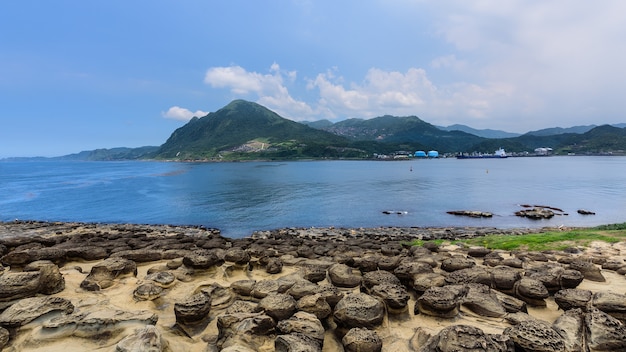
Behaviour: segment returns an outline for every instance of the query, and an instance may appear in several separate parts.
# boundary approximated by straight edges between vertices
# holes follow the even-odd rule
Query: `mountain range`
[[[491,153],[500,147],[515,153],[531,152],[540,147],[551,147],[556,154],[576,153],[581,154],[611,153],[623,155],[626,148],[626,124],[598,126],[594,125],[565,128],[558,127],[528,132],[522,135],[494,130],[479,130],[463,125],[437,127],[414,116],[399,117],[387,115],[369,119],[349,119],[334,123],[327,120],[300,123],[281,117],[276,113],[258,104],[242,100],[235,100],[224,107],[203,117],[195,117],[172,133],[162,146],[149,146],[138,148],[123,148],[101,149],[63,156],[58,158],[73,160],[127,160],[146,159],[179,160],[277,160],[311,158],[370,158],[377,154],[412,153],[418,150],[437,150],[442,154],[454,154],[462,152]]]

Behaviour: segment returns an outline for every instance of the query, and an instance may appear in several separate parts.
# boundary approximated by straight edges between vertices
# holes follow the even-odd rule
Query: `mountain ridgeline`
[[[626,129],[625,124],[545,129],[518,135],[492,130],[477,130],[467,126],[459,125],[437,127],[414,116],[397,117],[387,115],[370,119],[349,119],[334,123],[327,120],[301,123],[286,119],[258,104],[242,100],[235,100],[226,106],[203,117],[195,117],[183,126],[175,130],[163,145],[155,147],[100,149],[66,156],[61,158],[76,160],[125,160],[148,159],[171,160],[288,160],[318,158],[352,158],[356,159],[371,158],[376,154],[408,154],[420,150],[437,150],[441,154],[469,153],[473,152],[490,153],[501,147],[513,153],[533,152],[536,148],[545,147],[553,148],[555,154],[611,154],[624,155],[626,150]]]
[[[349,142],[346,138],[280,117],[279,115],[258,104],[240,100],[235,100],[223,108],[200,118],[194,118],[185,125],[175,130],[169,138],[158,151],[156,157],[166,159],[215,159],[222,160],[256,158],[287,158],[333,156],[332,150],[340,150],[349,146]]]
[[[258,104],[241,100],[235,100],[223,108],[200,118],[195,118],[174,132],[154,156],[159,159],[200,160],[292,159],[305,158],[367,158],[377,154],[386,154],[404,151],[412,153],[417,150],[437,150],[441,153],[475,152],[490,153],[500,147],[512,152],[531,152],[540,147],[551,147],[558,153],[602,153],[613,152],[622,153],[626,148],[626,129],[607,125],[601,126],[580,126],[584,133],[574,133],[567,129],[556,129],[554,134],[546,134],[545,130],[504,138],[488,138],[455,129],[446,130],[426,122],[415,116],[396,117],[387,115],[370,119],[349,119],[335,123],[326,120],[304,123],[299,123],[283,118],[274,112]],[[473,130],[467,126],[466,130],[494,134],[498,131],[486,130]]]

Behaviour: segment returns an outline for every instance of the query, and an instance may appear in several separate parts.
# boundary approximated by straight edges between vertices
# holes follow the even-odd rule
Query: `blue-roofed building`
[[[422,151],[416,151],[414,154],[415,157],[419,158],[423,158],[427,157],[426,152]]]
[[[428,158],[438,158],[439,154],[438,151],[437,151],[432,150],[427,153]]]

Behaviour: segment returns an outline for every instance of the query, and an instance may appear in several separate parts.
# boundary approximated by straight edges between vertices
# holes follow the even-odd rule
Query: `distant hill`
[[[594,128],[587,132],[581,135],[571,134],[569,136],[560,147],[563,152],[572,153],[600,153],[617,152],[624,153],[626,150],[626,128],[621,128],[608,125],[603,125]]]
[[[481,141],[481,137],[459,131],[444,131],[422,120],[416,116],[399,117],[386,115],[370,119],[349,119],[341,121],[323,129],[338,135],[346,137],[353,141],[367,141],[390,145],[403,145],[416,149],[436,149],[442,152],[453,152],[467,148]]]
[[[436,126],[440,129],[447,131],[460,131],[484,138],[510,138],[520,136],[520,134],[516,133],[512,133],[499,130],[487,129],[475,129],[471,127],[464,125],[459,124],[456,124],[445,127],[441,126]]]
[[[334,123],[327,120],[301,123],[286,119],[258,104],[242,100],[235,100],[224,107],[203,117],[195,117],[183,126],[175,130],[163,145],[155,147],[97,149],[50,159],[75,160],[137,160],[141,159],[194,160],[283,160],[309,158],[370,158],[375,154],[394,154],[407,155],[419,150],[437,150],[441,154],[467,152],[492,153],[501,146],[508,152],[518,153],[531,152],[540,147],[551,147],[556,154],[626,154],[626,124],[595,126],[558,127],[530,132],[520,135],[494,130],[478,130],[462,125],[454,125],[443,128],[437,127],[414,116],[399,117],[387,115],[369,119],[350,119]],[[9,158],[5,160],[42,159],[36,158]]]
[[[597,125],[583,125],[579,126],[575,126],[566,128],[556,127],[527,132],[527,134],[531,135],[540,136],[546,136],[562,134],[570,133],[583,134],[597,127]],[[620,128],[626,128],[626,123],[621,123],[619,124],[613,124],[609,126]]]
[[[543,129],[534,131],[527,132],[526,135],[543,136],[559,135],[562,134],[571,133],[582,134],[587,132],[596,127],[596,125],[588,125],[584,126],[575,126],[567,128],[556,127]]]
[[[322,119],[324,120],[312,121],[302,121],[301,123],[313,128],[319,129],[323,129],[328,128],[333,125],[333,122],[329,121],[330,120]]]
[[[283,118],[274,112],[258,104],[242,100],[235,100],[223,108],[200,118],[194,118],[185,125],[175,130],[157,152],[155,157],[163,159],[240,159],[248,157],[281,158],[315,157],[326,156],[331,157],[355,154],[362,155],[364,151],[348,150],[348,139]]]
[[[125,160],[132,160],[145,159],[154,157],[155,153],[159,148],[158,146],[143,146],[145,147],[131,148],[122,147],[107,149],[99,149],[88,151],[84,151],[77,153],[53,158],[51,159],[86,161],[102,161]]]
[[[550,135],[536,135],[532,133],[528,133],[518,137],[502,139],[487,139],[471,147],[470,151],[485,152],[492,152],[499,147],[511,152],[521,152],[526,151],[531,152],[540,147],[552,147],[556,154],[565,154],[569,153],[582,154],[595,154],[616,153],[623,154],[626,150],[626,128],[620,128],[607,125],[595,127],[584,133],[565,133]]]

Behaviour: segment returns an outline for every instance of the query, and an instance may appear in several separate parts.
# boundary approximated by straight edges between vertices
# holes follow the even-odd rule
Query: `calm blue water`
[[[626,157],[549,157],[472,160],[442,159],[388,162],[372,161],[251,162],[247,163],[97,162],[35,161],[0,161],[0,220],[7,221],[18,219],[27,220],[204,225],[219,228],[226,237],[240,237],[249,235],[255,230],[289,227],[466,226],[518,227],[567,226],[592,226],[626,221]],[[514,212],[521,209],[519,204],[534,204],[558,207],[570,214],[549,220],[535,221],[514,216]],[[494,212],[495,216],[489,219],[460,218],[445,213],[450,210],[477,210]],[[582,216],[575,212],[581,208],[596,211],[596,216]],[[385,215],[385,210],[407,213]]]

